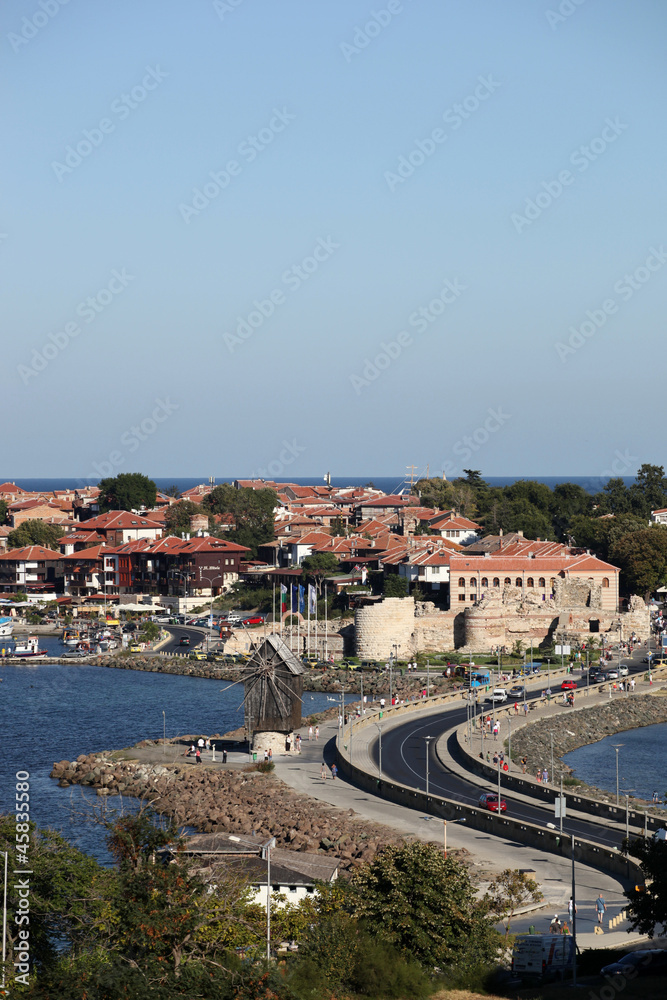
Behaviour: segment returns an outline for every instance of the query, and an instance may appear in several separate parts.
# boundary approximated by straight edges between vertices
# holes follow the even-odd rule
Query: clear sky
[[[451,476],[470,466],[488,475],[633,473],[641,461],[663,462],[658,436],[664,421],[664,321],[667,268],[665,121],[667,7],[663,0],[377,0],[19,0],[0,8],[5,163],[0,220],[3,344],[1,478],[140,471],[157,476],[400,475],[407,464]]]

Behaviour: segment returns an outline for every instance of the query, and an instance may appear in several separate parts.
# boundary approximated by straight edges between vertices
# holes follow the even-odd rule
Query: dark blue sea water
[[[167,738],[179,735],[224,733],[243,725],[242,692],[240,685],[223,692],[222,681],[77,664],[55,665],[27,663],[16,667],[0,663],[0,701],[3,723],[0,744],[0,813],[13,812],[16,771],[25,769],[30,772],[30,812],[38,826],[58,828],[81,849],[105,860],[104,831],[85,817],[93,802],[97,807],[103,800],[94,795],[87,797],[81,787],[62,789],[48,775],[55,761],[75,759],[80,754],[131,746],[142,739],[158,739],[163,737],[163,713]],[[307,715],[331,707],[324,693],[305,693],[302,714]],[[57,639],[41,639],[41,646],[63,651]]]
[[[621,744],[618,761],[619,787],[620,797],[624,797],[626,791],[636,797],[651,800],[653,791],[657,791],[662,801],[667,795],[667,724],[657,724],[628,731],[617,733],[595,743],[580,748],[564,756],[563,760],[573,769],[577,777],[588,784],[601,788],[615,795],[616,789],[616,752],[613,746]]]
[[[607,481],[607,477],[593,476],[537,476],[524,475],[501,477],[484,477],[490,486],[501,487],[522,480],[534,480],[545,484],[552,488],[559,483],[570,482],[578,484],[591,493],[599,492]],[[403,477],[397,476],[336,477],[332,475],[331,484],[339,489],[348,486],[362,486],[371,482],[378,488],[389,494],[408,488]],[[9,481],[28,491],[49,491],[96,484],[97,480],[80,480],[75,477],[66,477],[55,479],[13,479],[9,476]],[[175,484],[182,492],[208,481],[208,476],[197,478],[175,476],[171,477],[155,477],[154,481],[160,490],[165,490]],[[321,475],[311,477],[293,477],[290,481],[300,485],[313,485],[323,482]],[[234,482],[234,477],[216,479],[217,484]],[[634,477],[622,477],[628,486],[634,481]],[[2,481],[8,478],[0,475]]]

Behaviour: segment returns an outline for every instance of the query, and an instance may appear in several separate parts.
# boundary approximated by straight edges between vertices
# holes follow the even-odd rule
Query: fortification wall
[[[392,646],[399,645],[399,657],[413,652],[412,634],[415,627],[415,600],[411,597],[404,598],[386,598],[378,604],[371,606],[358,608],[355,613],[356,649],[357,656],[363,659],[386,659],[393,651]]]

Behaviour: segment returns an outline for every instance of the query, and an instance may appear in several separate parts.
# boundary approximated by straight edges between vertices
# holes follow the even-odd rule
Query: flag
[[[292,592],[290,612],[293,614],[298,611],[298,585],[292,585]]]
[[[302,585],[298,585],[298,599],[299,597],[298,605],[298,609],[301,614],[304,614],[305,610],[305,587]]]
[[[361,574],[361,579],[362,585],[365,585],[367,581],[367,569],[366,567],[362,567]]]
[[[309,613],[317,615],[317,613],[316,586],[309,584],[308,589]]]
[[[287,610],[288,601],[287,594],[288,593],[287,588],[284,584],[280,584],[280,604],[281,614],[284,614]]]

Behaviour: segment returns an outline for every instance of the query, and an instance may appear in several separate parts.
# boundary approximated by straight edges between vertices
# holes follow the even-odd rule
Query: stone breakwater
[[[527,772],[534,774],[538,767],[550,769],[551,753],[551,739],[553,733],[554,779],[557,783],[561,776],[568,778],[573,772],[561,760],[562,756],[569,752],[619,732],[660,723],[667,722],[667,695],[656,694],[619,698],[608,705],[571,712],[561,718],[547,718],[526,726],[512,734],[512,758],[517,764],[523,756],[527,756]]]
[[[301,851],[329,853],[343,859],[343,868],[352,868],[372,858],[378,850],[389,844],[400,843],[403,839],[386,827],[356,819],[353,810],[340,810],[296,792],[284,784],[274,775],[252,771],[226,771],[191,766],[144,764],[131,760],[117,761],[111,752],[78,756],[76,761],[63,760],[54,764],[51,775],[63,787],[81,785],[96,789],[99,796],[122,795],[135,797],[151,805],[158,813],[173,817],[180,826],[192,826],[205,833],[218,831],[239,834],[259,833],[263,836],[275,836],[279,846]]]

